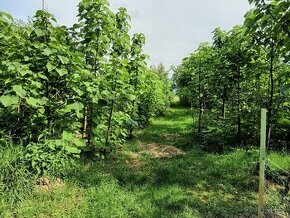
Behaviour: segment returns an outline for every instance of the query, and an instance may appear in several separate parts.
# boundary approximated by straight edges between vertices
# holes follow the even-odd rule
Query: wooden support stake
[[[265,171],[266,151],[266,121],[267,111],[266,109],[262,109],[261,112],[261,124],[260,143],[260,161],[259,180],[259,199],[258,214],[258,218],[264,218],[265,202]]]

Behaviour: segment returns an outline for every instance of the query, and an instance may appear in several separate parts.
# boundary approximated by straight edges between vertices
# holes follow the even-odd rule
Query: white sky
[[[178,65],[184,57],[188,55],[196,49],[199,43],[212,40],[212,31],[217,27],[228,30],[235,25],[242,24],[244,19],[244,15],[250,8],[247,0],[109,0],[109,1],[114,12],[121,6],[127,8],[132,18],[131,24],[132,28],[132,32],[140,32],[145,34],[146,40],[145,52],[149,54],[151,63],[156,64],[161,62],[168,67],[171,65]],[[59,24],[71,25],[76,22],[77,6],[79,0],[47,0],[48,9],[57,19]],[[11,13],[15,18],[25,19],[29,16],[32,16],[36,10],[41,8],[41,0],[0,0],[0,10]]]

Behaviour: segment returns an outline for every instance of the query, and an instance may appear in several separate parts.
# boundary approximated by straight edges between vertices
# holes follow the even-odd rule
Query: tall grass
[[[19,145],[13,145],[13,143],[8,140],[3,140],[2,138],[0,148],[0,217],[5,217],[5,213],[10,209],[15,207],[18,202],[31,193],[32,181],[32,175],[27,168],[25,163],[24,156],[23,147]]]

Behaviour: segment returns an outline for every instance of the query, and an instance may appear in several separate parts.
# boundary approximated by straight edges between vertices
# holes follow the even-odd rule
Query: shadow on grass
[[[50,191],[34,192],[16,205],[7,205],[0,192],[0,217],[95,217],[106,218],[117,217],[158,218],[229,217],[256,217],[256,202],[257,180],[255,176],[256,161],[259,159],[257,151],[236,150],[222,155],[207,153],[199,148],[191,137],[192,117],[191,113],[188,109],[174,108],[167,115],[157,119],[153,119],[151,125],[145,130],[138,133],[137,139],[127,142],[120,152],[103,161],[81,160],[62,171],[63,185]],[[139,151],[151,143],[174,146],[184,150],[186,154],[170,158],[157,159]],[[15,172],[22,169],[16,166],[6,171],[7,175],[14,175],[16,182],[12,181],[16,188],[22,184]],[[269,159],[273,161],[282,160],[280,155],[276,154]],[[14,160],[23,151],[19,150],[8,159]],[[2,165],[6,169],[5,157],[0,164],[0,171]],[[12,155],[3,153],[7,157]],[[284,165],[288,166],[286,159]]]
[[[172,145],[182,149],[192,148],[193,146],[191,135],[192,127],[192,116],[191,112],[187,109],[181,108],[177,108],[169,110],[168,114],[158,119],[151,120],[151,125],[147,128],[139,133],[137,137],[140,142],[145,143],[156,143],[168,145]]]
[[[66,176],[84,188],[91,188],[96,187],[104,181],[108,181],[112,180],[117,182],[121,188],[134,193],[143,190],[145,194],[141,199],[149,201],[156,207],[155,217],[172,217],[183,212],[188,208],[190,212],[196,214],[188,217],[233,217],[233,215],[240,215],[243,217],[251,217],[247,215],[256,212],[256,200],[255,195],[257,188],[257,180],[253,176],[251,171],[254,167],[253,160],[256,154],[239,151],[226,155],[220,155],[206,154],[200,151],[194,151],[183,156],[167,159],[155,159],[148,157],[143,157],[143,165],[137,168],[131,166],[124,160],[108,160],[102,164],[98,163],[84,166],[84,169],[77,169],[75,173]]]
[[[179,109],[172,109],[169,114],[161,118],[153,120],[151,126],[138,135],[138,140],[132,141],[128,143],[129,151],[138,152],[138,141],[146,145],[146,143],[156,143],[172,145],[185,149],[187,153],[181,156],[164,159],[156,159],[147,155],[138,156],[139,165],[134,165],[129,161],[126,155],[122,156],[112,157],[105,161],[83,164],[78,164],[79,168],[75,168],[71,171],[66,172],[65,177],[85,188],[93,188],[105,181],[116,181],[121,188],[133,193],[144,193],[140,196],[140,201],[146,200],[152,204],[155,212],[149,216],[154,217],[232,217],[236,216],[245,217],[252,217],[256,211],[256,200],[255,195],[257,188],[257,181],[253,174],[255,167],[255,160],[257,160],[257,153],[254,151],[237,150],[231,153],[220,155],[205,153],[192,145],[190,135],[192,120],[189,110],[177,108]]]

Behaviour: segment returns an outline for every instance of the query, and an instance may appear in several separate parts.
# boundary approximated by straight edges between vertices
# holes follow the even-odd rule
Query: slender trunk
[[[260,81],[260,77],[256,79],[256,90],[257,88],[256,95],[256,102],[257,108],[260,108],[257,111],[256,117],[259,117],[260,113],[260,109],[262,106],[262,99],[261,88]]]
[[[88,141],[87,140],[88,144],[90,140],[88,138],[88,123],[89,113],[88,115],[89,108],[89,104],[87,101],[84,106],[83,120],[82,125],[82,137],[83,139],[87,139]],[[89,63],[88,56],[86,53],[85,60],[85,61],[88,66]]]
[[[106,136],[106,148],[109,144],[109,135],[110,135],[112,119],[114,108],[115,103],[113,99],[111,102],[111,104],[109,118],[108,120],[108,124]]]
[[[202,118],[203,112],[202,107],[203,109],[202,102],[202,98],[201,94],[202,96],[201,89],[201,71],[199,68],[198,78],[199,76],[199,80],[198,84],[199,82],[198,88],[199,92],[198,90],[199,94],[199,114],[198,129],[198,133],[201,133]]]
[[[138,68],[136,71],[136,75],[134,76],[136,76],[134,84],[134,95],[136,96],[137,91],[138,79],[139,74],[138,72]],[[136,101],[134,100],[133,99],[132,105],[132,109],[130,114],[131,120],[133,117],[133,115],[135,111],[135,105]],[[134,125],[130,124],[129,129],[129,138],[133,138],[133,126]]]
[[[94,106],[92,101],[90,105],[89,103],[88,109],[89,113],[88,111],[87,123],[88,129],[88,135],[87,133],[88,139],[88,144],[91,144],[92,142],[92,137],[93,133],[92,135],[93,124],[94,108],[93,108]],[[97,59],[95,56],[93,66],[94,71],[93,71],[95,76],[96,76],[98,67],[97,64]]]
[[[274,88],[274,55],[275,57],[274,50],[274,45],[273,43],[271,48],[270,65],[269,73],[270,85],[270,93],[268,109],[268,128],[267,143],[267,147],[270,148],[271,131],[272,127],[272,123],[273,107]]]
[[[88,130],[87,132],[88,142],[89,145],[92,144],[92,136],[93,120],[93,106],[91,103],[88,108],[87,125],[86,123]]]
[[[84,128],[85,134],[87,137],[87,141],[90,146],[92,143],[92,138],[93,134],[92,133],[93,125],[94,107],[94,102],[92,101],[88,103],[87,108],[86,115],[84,119]],[[92,72],[96,77],[99,66],[98,60],[97,56],[94,56],[94,57],[91,64],[90,62],[88,54],[86,54],[86,64],[90,64],[93,70],[92,71]],[[97,31],[96,46],[96,54],[99,54],[99,43],[100,31]],[[94,147],[91,148],[94,150]]]
[[[106,148],[109,144],[109,138],[111,129],[113,114],[115,105],[116,91],[116,84],[117,76],[115,73],[113,80],[113,85],[112,90],[114,94],[114,98],[111,100],[110,111],[108,120],[108,124],[106,136],[106,143],[105,141]]]
[[[46,106],[45,112],[46,111],[47,124],[47,128],[48,130],[50,129],[51,121],[51,111],[50,106]],[[46,82],[46,98],[50,100],[48,101],[51,101],[50,97],[49,86],[49,82]]]
[[[18,122],[20,122],[21,108],[22,101],[21,97],[19,97],[18,106],[17,112],[19,116],[18,118]]]
[[[53,134],[51,127],[52,117],[51,113],[52,113],[50,105],[45,107],[45,112],[47,121],[47,125],[46,127],[49,133]],[[50,97],[50,85],[51,81],[49,79],[46,83],[46,91],[45,89],[46,95],[45,93],[47,100],[48,98],[48,102],[50,102],[53,100]],[[45,25],[45,30],[48,30],[48,25],[47,27],[48,21],[47,17],[43,17],[43,19],[42,21]],[[44,37],[44,41],[47,47],[50,45],[48,45],[49,41],[49,36],[47,33]],[[47,78],[51,78],[50,77],[49,73],[45,66],[44,71],[46,74]]]
[[[241,144],[241,109],[240,92],[240,83],[241,77],[240,79],[241,75],[240,68],[239,66],[237,70],[238,76],[238,93],[237,91],[238,99],[237,105],[238,117],[237,124],[238,128],[237,135],[237,140],[239,147]]]
[[[223,98],[222,99],[223,103],[222,104],[222,116],[224,120],[226,117],[226,89],[224,86],[223,94]]]
[[[193,104],[193,103],[192,99],[190,103],[191,108],[192,122],[192,126],[194,129],[195,120],[195,116]]]
[[[86,108],[85,106],[83,115],[82,130],[82,137],[84,140],[87,136],[86,131],[87,133],[87,106]]]

